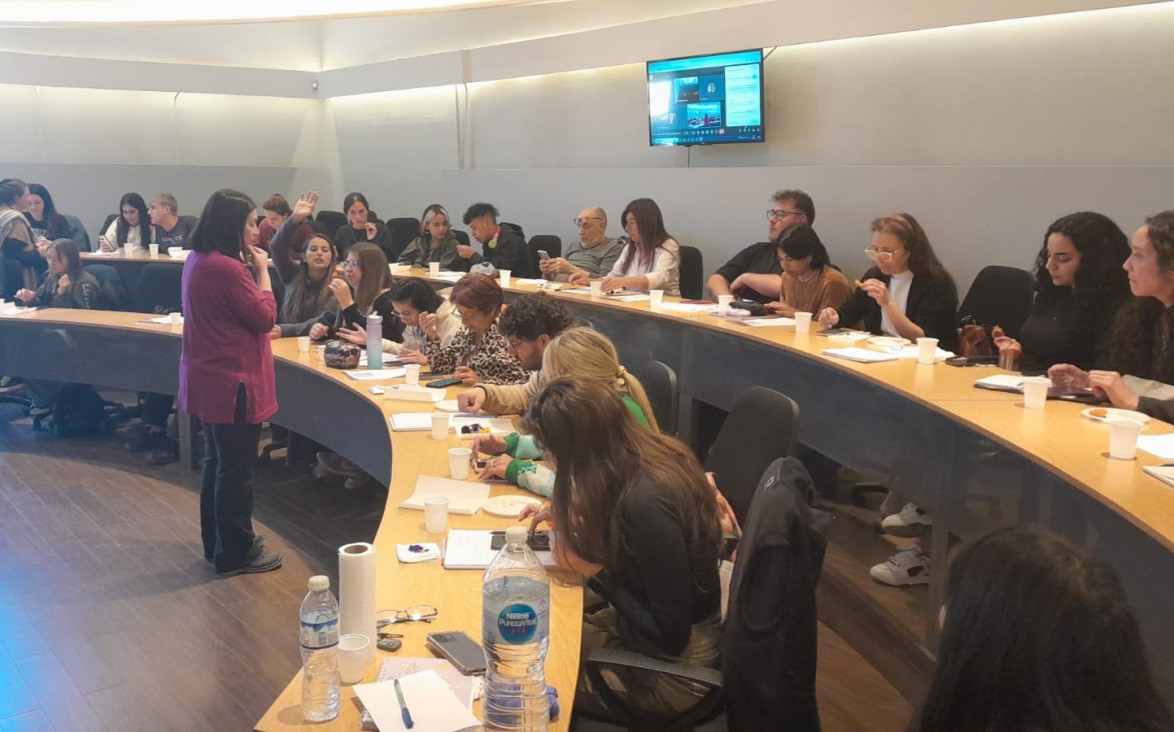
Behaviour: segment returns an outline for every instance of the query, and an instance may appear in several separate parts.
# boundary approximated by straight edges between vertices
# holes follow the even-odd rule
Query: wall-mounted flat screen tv
[[[652,61],[647,63],[650,144],[654,146],[672,146],[764,141],[764,97],[762,76],[763,54],[761,49],[738,52]]]

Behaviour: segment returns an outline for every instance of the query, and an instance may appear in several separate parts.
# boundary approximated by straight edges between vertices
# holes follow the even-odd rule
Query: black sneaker
[[[254,537],[252,541],[252,549],[250,553],[253,551],[263,554],[263,549],[265,541],[264,537],[258,534],[254,534]],[[204,558],[207,563],[214,564],[214,558],[206,555]]]
[[[265,553],[263,552],[249,563],[237,568],[225,570],[218,569],[217,574],[222,577],[229,577],[241,574],[261,573],[275,570],[281,567],[282,563],[282,555],[274,553]]]
[[[159,466],[166,465],[179,460],[179,445],[176,440],[164,435],[157,438],[154,447],[146,459],[148,463],[155,466]]]
[[[0,394],[4,394],[18,391],[24,388],[24,380],[18,377],[4,376],[0,378]]]
[[[161,440],[166,439],[166,433],[160,430],[154,430],[140,425],[138,429],[133,432],[128,440],[124,445],[125,450],[132,452],[143,452],[158,449],[156,445]]]

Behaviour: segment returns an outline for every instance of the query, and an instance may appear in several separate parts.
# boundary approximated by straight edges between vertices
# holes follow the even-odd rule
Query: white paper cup
[[[936,338],[923,337],[916,339],[918,350],[917,362],[920,364],[933,364],[935,361],[936,351],[939,340]]]
[[[657,311],[662,310],[664,293],[664,290],[649,290],[650,300],[650,306],[652,310]]]
[[[405,376],[405,384],[410,385],[418,385],[421,366],[418,364],[404,364]]]
[[[1032,377],[1024,379],[1023,383],[1024,401],[1024,406],[1029,409],[1043,409],[1046,402],[1048,390],[1051,383],[1050,379],[1043,377]]]
[[[503,269],[498,270],[499,276],[499,280],[501,287],[506,288],[510,286],[512,270]]]
[[[453,479],[460,480],[468,479],[470,468],[471,448],[458,447],[449,449],[448,451],[450,475]]]
[[[1143,425],[1137,420],[1119,417],[1110,417],[1106,421],[1109,425],[1109,455],[1113,459],[1131,460],[1135,458],[1139,435]]]
[[[451,414],[444,412],[433,412],[431,419],[431,434],[433,439],[440,440],[446,440],[448,436],[448,432],[451,418]]]
[[[303,336],[297,338],[298,349],[300,353],[309,353],[311,345],[311,340],[309,336]]]
[[[793,316],[796,324],[795,326],[797,335],[809,334],[812,320],[813,314],[809,312],[795,312]]]
[[[371,657],[371,640],[368,636],[361,634],[346,634],[340,636],[337,648],[338,663],[341,681],[346,684],[353,684],[362,681]]]
[[[159,244],[155,243],[151,243],[149,246],[149,252],[151,256],[158,256],[159,252]]]
[[[591,281],[590,284],[591,298],[598,298],[602,297],[602,281]]]
[[[439,262],[429,262],[429,272],[430,276],[434,278],[440,275],[441,268]]]
[[[182,313],[178,312],[173,312],[169,314],[170,323],[174,325],[178,325],[182,323]]]
[[[448,517],[449,499],[447,496],[434,496],[423,499],[425,518],[425,527],[428,532],[433,533],[439,533],[446,530]]]
[[[728,312],[730,304],[734,299],[733,295],[720,295],[718,298],[718,314],[725,314]]]

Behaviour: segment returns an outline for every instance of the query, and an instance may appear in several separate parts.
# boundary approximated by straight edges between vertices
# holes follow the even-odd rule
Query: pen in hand
[[[406,729],[412,729],[414,724],[404,698],[399,678],[394,680],[394,687],[399,705],[401,709],[402,720]]]

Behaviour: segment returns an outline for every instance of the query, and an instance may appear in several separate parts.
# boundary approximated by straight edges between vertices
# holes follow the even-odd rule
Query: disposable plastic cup
[[[338,648],[338,663],[341,681],[346,684],[353,684],[362,681],[371,657],[371,640],[368,636],[361,634],[346,634],[339,637]]]
[[[649,290],[650,298],[650,308],[655,311],[662,311],[664,291],[662,290]]]
[[[446,412],[436,412],[432,414],[431,423],[431,435],[433,439],[440,440],[446,440],[448,436],[448,432],[451,418],[450,414]]]
[[[464,480],[468,478],[470,468],[471,448],[458,447],[449,449],[448,451],[450,475],[453,479],[460,480]]]
[[[719,314],[724,314],[728,312],[730,304],[734,299],[732,295],[720,295],[718,298],[718,310]]]
[[[418,385],[421,366],[418,364],[404,364],[405,376],[405,384],[410,385]]]
[[[302,336],[297,339],[299,353],[309,353],[311,345],[311,340],[309,336]]]
[[[429,262],[429,272],[430,276],[434,278],[439,276],[441,270],[439,262]]]
[[[590,296],[593,298],[598,298],[602,297],[602,281],[590,281]]]
[[[917,362],[920,364],[934,364],[937,347],[939,340],[935,338],[922,337],[917,339],[918,353]]]
[[[795,331],[797,335],[809,334],[813,314],[809,312],[794,312],[794,319],[796,323],[795,327]]]
[[[444,532],[447,527],[449,500],[448,496],[433,496],[424,499],[425,525],[426,530],[431,533],[437,533]]]
[[[150,243],[149,246],[149,252],[151,256],[158,256],[159,252],[159,245],[156,243]]]
[[[1125,418],[1112,417],[1106,420],[1109,425],[1109,454],[1112,459],[1131,460],[1135,458],[1139,435],[1142,428],[1142,423],[1136,420]]]
[[[1018,349],[1006,348],[999,352],[998,368],[1010,371],[1019,371],[1020,365],[1020,359],[1021,353]]]
[[[1051,383],[1049,378],[1043,377],[1033,377],[1025,379],[1023,383],[1024,401],[1024,406],[1028,409],[1043,409],[1045,405],[1049,387]]]
[[[173,312],[169,314],[170,323],[174,325],[178,325],[182,323],[182,313],[178,312]]]
[[[506,288],[510,286],[512,270],[498,269],[499,274],[499,278],[501,287]]]

